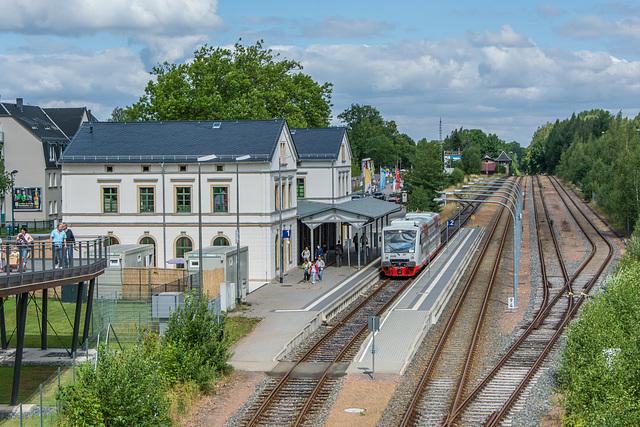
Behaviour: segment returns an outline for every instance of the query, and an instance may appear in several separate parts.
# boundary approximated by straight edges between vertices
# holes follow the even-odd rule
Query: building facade
[[[236,121],[134,122],[84,123],[61,158],[64,218],[72,227],[76,235],[110,235],[114,243],[153,244],[158,266],[184,268],[181,259],[185,253],[200,246],[199,232],[202,225],[202,246],[235,245],[239,221],[240,245],[249,247],[249,293],[278,276],[280,267],[280,224],[290,237],[284,239],[282,264],[284,272],[296,266],[297,207],[296,182],[299,157],[286,120],[240,120]],[[203,161],[204,156],[216,157]]]
[[[49,220],[59,220],[62,216],[61,170],[57,162],[82,122],[88,121],[92,114],[85,108],[42,108],[37,106],[25,105],[22,98],[18,98],[15,103],[0,102],[0,140],[5,170],[14,175],[14,189],[12,195],[3,195],[0,205],[2,211],[0,222],[9,224],[14,216],[16,227]]]

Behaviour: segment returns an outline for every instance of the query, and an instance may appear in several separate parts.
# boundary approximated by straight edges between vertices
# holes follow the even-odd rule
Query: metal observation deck
[[[2,262],[2,271],[0,275],[0,339],[3,350],[8,348],[4,308],[5,297],[16,296],[16,345],[11,405],[17,405],[18,391],[23,352],[29,292],[42,291],[42,308],[41,349],[47,349],[47,311],[48,289],[65,285],[78,284],[72,340],[71,355],[78,349],[78,343],[86,340],[89,328],[96,277],[103,273],[107,265],[109,240],[106,236],[87,239],[78,240],[65,246],[57,246],[47,241],[36,241],[24,246],[15,241],[10,241],[0,244],[0,258]],[[87,281],[88,287],[87,304],[82,339],[79,341],[83,297]]]

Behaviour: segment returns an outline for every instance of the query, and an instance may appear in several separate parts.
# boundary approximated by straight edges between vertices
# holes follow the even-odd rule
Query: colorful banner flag
[[[385,186],[386,178],[386,170],[383,168],[381,168],[380,173],[380,190],[383,190]]]
[[[362,160],[362,167],[364,178],[364,191],[369,194],[372,190],[372,185],[373,169],[374,171],[373,165],[373,161],[368,158]]]
[[[397,192],[400,188],[400,174],[398,169],[396,166],[395,176],[396,174],[395,183],[395,189]]]

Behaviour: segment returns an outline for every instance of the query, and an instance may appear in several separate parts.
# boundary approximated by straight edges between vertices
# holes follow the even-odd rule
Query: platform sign
[[[515,301],[514,297],[508,297],[508,309],[513,310],[511,309],[515,309]]]
[[[290,238],[290,230],[286,229],[283,229],[282,232],[282,238]]]
[[[371,332],[379,331],[380,327],[380,317],[378,316],[369,316],[368,319],[368,331]]]
[[[455,220],[447,220],[447,223],[448,227],[454,227],[455,225]]]
[[[372,352],[372,379],[375,379],[375,354],[379,351],[375,343],[375,332],[380,330],[380,316],[368,316],[368,331],[373,332],[371,352]]]

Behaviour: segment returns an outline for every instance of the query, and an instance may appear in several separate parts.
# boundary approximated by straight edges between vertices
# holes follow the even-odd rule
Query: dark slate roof
[[[65,135],[49,117],[44,112],[40,107],[27,105],[23,105],[22,108],[18,108],[17,104],[6,103],[2,103],[3,110],[0,110],[0,116],[12,116],[16,121],[37,138],[42,141],[67,143],[69,140]]]
[[[302,218],[332,209],[336,209],[350,213],[369,217],[373,220],[401,210],[403,206],[393,203],[384,201],[370,197],[352,200],[334,205],[326,203],[303,201],[297,201],[297,207],[298,217]]]
[[[333,127],[331,128],[301,128],[291,129],[291,133],[299,155],[301,160],[336,160],[340,154],[340,147],[346,131],[346,127]]]
[[[198,157],[214,154],[217,156],[216,162],[235,162],[236,157],[251,155],[250,161],[270,161],[275,153],[281,133],[288,128],[284,119],[268,120],[186,121],[126,122],[84,122],[61,157],[59,163],[123,163],[156,162],[163,161],[169,163],[196,162]]]
[[[70,140],[73,137],[79,128],[84,118],[84,115],[87,110],[83,107],[79,108],[44,108],[45,112],[60,129]],[[86,114],[90,117],[90,112]]]
[[[502,152],[498,158],[495,160],[498,162],[512,162],[512,160],[503,150]]]

